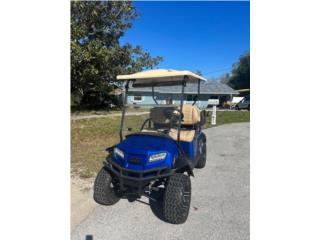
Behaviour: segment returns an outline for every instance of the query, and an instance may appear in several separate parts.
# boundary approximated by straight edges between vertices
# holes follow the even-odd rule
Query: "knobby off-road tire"
[[[104,168],[102,168],[98,174],[95,180],[94,187],[94,200],[98,203],[104,205],[112,205],[116,203],[120,200],[119,196],[117,196],[117,192],[112,182],[112,177],[108,171]]]
[[[197,149],[198,153],[197,152],[198,156],[198,160],[199,158],[197,165],[194,167],[199,168],[204,168],[206,164],[206,154],[207,156],[206,147],[206,142],[204,138],[203,137],[199,140],[198,147],[198,151]]]
[[[170,177],[166,186],[164,196],[163,203],[164,217],[167,222],[174,224],[180,224],[184,223],[187,219],[189,212],[190,205],[191,199],[191,184],[190,177],[186,175],[180,173],[176,173]]]

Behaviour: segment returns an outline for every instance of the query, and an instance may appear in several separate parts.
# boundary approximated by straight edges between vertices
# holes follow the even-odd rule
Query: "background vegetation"
[[[154,67],[162,61],[162,57],[153,57],[140,46],[133,46],[128,43],[121,46],[119,40],[128,29],[132,27],[132,22],[139,16],[131,1],[72,1],[71,6],[71,101],[74,106],[89,107],[93,108],[108,107],[112,103],[117,104],[117,99],[110,93],[120,85],[116,80],[116,75],[131,73]]]
[[[227,75],[221,77],[220,80],[221,82],[226,84],[235,89],[250,89],[250,53],[246,53],[239,57],[239,61],[235,63],[231,72],[231,74],[225,74]]]

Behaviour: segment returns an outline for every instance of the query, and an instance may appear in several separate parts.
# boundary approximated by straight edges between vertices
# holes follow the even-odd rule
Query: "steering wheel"
[[[147,123],[148,123],[148,128],[151,128],[151,118],[149,118],[145,120],[142,125],[140,129],[140,131],[142,131]]]

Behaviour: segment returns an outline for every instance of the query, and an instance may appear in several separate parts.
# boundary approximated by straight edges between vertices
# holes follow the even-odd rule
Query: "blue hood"
[[[137,170],[145,170],[160,167],[166,167],[171,168],[173,165],[173,159],[178,157],[178,147],[174,141],[168,137],[149,134],[139,133],[137,134],[132,134],[127,136],[127,138],[117,145],[115,146],[119,149],[124,152],[124,159],[115,154],[113,156],[115,161],[123,167],[125,168]],[[149,162],[149,157],[154,154],[161,153],[167,153],[165,160],[160,160],[153,162]]]

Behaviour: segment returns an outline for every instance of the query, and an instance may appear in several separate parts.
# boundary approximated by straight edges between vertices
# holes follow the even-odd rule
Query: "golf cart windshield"
[[[182,110],[184,99],[184,89],[187,83],[198,83],[198,95],[194,100],[193,105],[197,102],[200,91],[200,81],[206,81],[206,79],[189,71],[183,71],[158,69],[156,70],[152,70],[126,75],[118,75],[117,79],[121,81],[125,81],[125,89],[121,122],[120,131],[120,139],[123,140],[123,129],[133,132],[141,131],[145,130],[146,125],[150,130],[151,126],[158,129],[163,128],[164,133],[168,129],[175,127],[177,130],[177,135],[178,143],[180,140],[180,135],[181,121],[183,117]],[[155,88],[164,86],[181,86],[181,94],[179,100],[174,102],[170,101],[160,101],[165,104],[159,107],[159,102],[155,94]],[[147,104],[148,109],[142,109],[139,107],[146,107],[143,103],[141,95],[138,102],[128,102],[128,93],[129,87],[136,88],[151,88],[152,98],[155,104]],[[124,119],[127,108],[134,108],[128,113],[131,119],[127,123],[125,128],[124,126]],[[139,128],[137,122],[141,122],[140,129]],[[165,122],[162,122],[158,119],[165,119]],[[156,108],[149,108],[156,105]],[[150,114],[148,110],[151,110]]]

